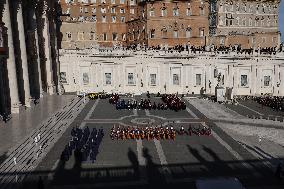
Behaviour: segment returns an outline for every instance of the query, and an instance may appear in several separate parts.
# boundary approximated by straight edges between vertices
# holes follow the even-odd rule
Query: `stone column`
[[[280,96],[284,96],[284,68],[282,65],[279,69],[280,73],[280,79],[279,94]]]
[[[24,102],[26,107],[30,107],[31,105],[30,85],[29,78],[28,68],[27,57],[26,47],[25,36],[25,32],[23,20],[22,4],[22,0],[18,0],[17,4],[17,22],[19,34],[20,51],[21,60],[21,64],[23,72],[24,91],[25,98],[25,102]]]
[[[43,95],[42,81],[40,60],[39,51],[39,44],[38,35],[37,24],[36,20],[37,20],[35,12],[35,6],[38,6],[33,2],[32,6],[29,10],[29,23],[32,31],[34,31],[35,42],[34,46],[35,45],[37,60],[36,65],[38,73],[38,84],[40,97],[44,96]]]
[[[49,22],[47,12],[48,14],[48,4],[47,0],[44,0],[43,3],[43,12],[42,16],[43,22],[43,33],[44,41],[45,53],[46,63],[46,67],[47,93],[49,93],[51,95],[55,93],[55,87],[53,79],[53,70],[52,65],[51,50],[50,43],[49,26]]]
[[[15,59],[14,52],[14,48],[11,23],[11,18],[9,6],[9,0],[5,0],[4,3],[4,7],[2,20],[7,28],[8,44],[8,51],[7,66],[9,82],[9,89],[11,108],[11,113],[19,113],[19,103],[20,105],[18,90],[17,76]]]
[[[252,71],[251,69],[251,95],[256,95],[257,87],[257,79],[256,70],[256,66],[257,65],[253,64],[251,66]]]

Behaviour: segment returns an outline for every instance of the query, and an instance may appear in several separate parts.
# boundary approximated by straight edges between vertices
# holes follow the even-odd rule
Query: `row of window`
[[[236,19],[226,18],[226,22],[223,21],[224,17],[221,16],[220,19],[220,25],[233,26],[233,25],[238,26],[242,26],[259,27],[264,27],[269,26],[267,27],[273,26],[277,26],[278,22],[277,18],[276,18],[272,20],[270,18],[266,19],[256,19],[248,18],[248,21],[247,18],[242,18],[244,19],[237,17]]]
[[[262,5],[256,4],[248,4],[244,3],[242,4],[236,3],[233,3],[229,4],[220,4],[220,8],[219,6],[221,12],[237,12],[246,13],[263,14],[276,14],[277,12],[277,7],[276,5],[266,4],[263,3]],[[215,11],[214,6],[211,6],[211,11]]]
[[[77,35],[77,40],[81,41],[85,40],[85,33],[83,32],[78,32]],[[119,40],[119,34],[117,33],[112,33],[111,39],[113,40],[111,41],[115,41]],[[67,32],[66,34],[67,38],[67,41],[71,41],[72,40],[72,36],[71,32]],[[95,37],[95,33],[91,32],[90,34],[89,32],[89,40],[96,40]],[[102,39],[103,41],[107,41],[109,40],[108,37],[107,33],[103,33],[102,35]],[[127,34],[123,33],[121,35],[121,40],[124,41],[126,40],[126,35]]]
[[[149,11],[149,15],[150,17],[154,17],[156,14],[156,16],[160,16],[164,17],[165,16],[171,16],[169,15],[168,14],[168,12],[167,8],[164,8],[160,9],[160,15],[158,15],[158,11],[154,11],[156,10],[153,8],[152,7]],[[172,12],[172,16],[180,16],[180,13],[179,8],[173,8],[171,12]],[[192,15],[192,11],[191,8],[187,8],[186,11],[186,16],[190,16]],[[200,15],[205,15],[205,9],[204,7],[200,7]]]
[[[79,16],[78,18],[73,17],[71,18],[72,17],[68,17],[64,20],[68,22],[68,21],[72,21],[85,22],[85,21],[90,22],[100,22],[105,23],[109,20],[107,20],[107,15],[105,15],[101,16],[101,20],[98,20],[96,15],[94,15],[90,17]],[[111,22],[113,23],[117,23],[118,21],[117,16],[111,16]],[[125,23],[126,22],[125,17],[126,16],[122,16],[121,15],[120,20],[121,23]]]
[[[80,13],[88,13],[89,11],[89,7],[80,7]],[[103,13],[107,13],[107,8],[103,7],[101,9],[100,7],[100,12]],[[116,9],[117,10],[115,7],[111,7],[110,9],[110,13],[116,13]],[[98,10],[94,7],[91,8],[91,13],[95,14],[97,11]],[[122,14],[124,14],[126,12],[124,8],[119,8],[119,12]],[[70,7],[66,9],[65,14],[71,14],[71,9]],[[129,12],[133,12],[135,10],[130,9],[131,11]]]
[[[184,32],[183,32],[176,30],[172,32],[172,37],[175,38],[184,37],[188,38],[192,37],[192,30],[191,28],[187,28],[185,31],[185,32],[185,36],[179,35],[184,33]],[[151,29],[149,34],[149,38],[155,38],[156,31],[155,29]],[[162,38],[167,38],[169,34],[168,34],[167,30],[162,30],[161,33]],[[199,37],[203,37],[205,36],[205,32],[204,28],[200,28],[199,31]]]
[[[93,4],[98,3],[105,4],[107,3],[106,0],[78,0],[79,3],[83,3],[87,4],[89,3]],[[119,1],[119,3],[119,4],[125,4],[125,1],[127,0],[110,0],[111,5],[112,4],[114,4],[118,3],[118,2],[115,1]],[[69,4],[76,3],[75,0],[65,0],[65,3]],[[129,4],[131,5],[135,5],[135,0],[130,0]]]
[[[112,77],[112,73],[105,73],[104,76],[104,84],[107,85],[112,85],[113,80]],[[135,75],[134,73],[128,73],[127,78],[127,84],[130,85],[134,85],[136,84]],[[156,86],[157,84],[157,74],[152,74],[149,74],[149,85],[152,86]],[[243,87],[248,87],[248,75],[241,75],[240,78],[240,86]],[[266,87],[270,87],[271,85],[271,76],[265,75],[263,78],[263,86]],[[180,75],[178,74],[173,74],[172,77],[172,85],[180,85]],[[202,74],[195,74],[195,86],[201,86],[202,84]],[[90,82],[89,76],[88,73],[83,73],[82,76],[82,80],[84,85],[88,85]],[[66,72],[60,72],[60,81],[63,83],[68,83],[67,81],[67,77]],[[224,75],[221,80],[221,85],[224,85],[224,80],[225,82]]]

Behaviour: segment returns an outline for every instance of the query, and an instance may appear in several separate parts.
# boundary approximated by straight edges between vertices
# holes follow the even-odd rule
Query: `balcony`
[[[5,24],[1,22],[0,25],[0,58],[1,58],[7,55],[7,35],[6,31],[7,31],[5,26],[3,25]]]

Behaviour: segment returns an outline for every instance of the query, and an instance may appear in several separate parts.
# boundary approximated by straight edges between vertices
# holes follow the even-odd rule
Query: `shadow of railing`
[[[206,147],[203,148],[209,155],[213,157],[213,161],[207,161],[206,159],[202,158],[198,151],[188,146],[189,150],[200,162],[195,163],[191,163],[162,165],[154,164],[150,155],[149,154],[147,149],[143,151],[146,162],[145,168],[147,176],[147,181],[142,181],[141,176],[138,172],[138,165],[135,159],[134,160],[133,166],[109,167],[87,168],[82,168],[81,165],[75,166],[69,170],[64,168],[65,164],[61,160],[55,170],[19,172],[8,172],[0,174],[0,188],[3,189],[11,188],[16,189],[22,189],[27,188],[31,189],[42,188],[43,184],[47,188],[82,188],[92,186],[96,188],[116,188],[120,187],[127,188],[136,188],[140,185],[149,188],[157,188],[157,185],[165,188],[166,187],[175,184],[190,183],[194,183],[195,179],[202,178],[225,177],[236,177],[246,186],[279,186],[280,188],[284,186],[283,182],[276,179],[272,170],[262,165],[269,163],[269,161],[256,159],[244,161],[235,160],[231,161],[222,161],[216,154]],[[171,177],[168,181],[164,172],[163,173],[164,167],[167,167],[170,171]],[[248,169],[244,164],[252,165],[254,167],[258,167],[258,174],[255,174],[254,170]],[[275,158],[274,161],[283,161],[284,158]],[[18,178],[18,182],[16,182],[16,177]],[[9,182],[4,181],[9,179]]]

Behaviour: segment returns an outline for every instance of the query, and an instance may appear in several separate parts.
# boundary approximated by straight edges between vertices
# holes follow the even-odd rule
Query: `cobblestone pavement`
[[[26,175],[25,173],[28,172],[33,171],[41,161],[46,155],[56,142],[62,135],[68,127],[74,120],[81,111],[85,104],[81,98],[74,97],[71,101],[61,109],[51,115],[48,119],[44,121],[37,127],[33,130],[30,131],[28,135],[22,138],[19,143],[9,150],[6,154],[7,158],[0,166],[0,177],[1,189],[8,188],[14,188],[17,186],[16,183],[20,183]],[[34,139],[37,137],[39,139]]]
[[[239,125],[239,129],[247,127],[257,127],[282,130],[282,124],[266,120],[268,123],[261,124],[245,117],[232,110],[221,105],[197,99],[187,99],[188,109],[178,112],[171,111],[123,110],[117,110],[105,100],[88,101],[69,126],[64,129],[63,133],[47,154],[43,156],[35,171],[31,172],[25,182],[18,188],[37,188],[39,176],[41,176],[46,188],[133,188],[181,187],[195,188],[195,180],[201,178],[234,177],[238,178],[246,188],[283,188],[283,183],[275,179],[273,173],[274,164],[284,157],[282,153],[271,153],[271,151],[283,150],[280,145],[275,145],[269,140],[264,137],[262,145],[256,145],[253,136],[247,136],[232,129],[226,125]],[[212,136],[178,136],[175,141],[163,140],[155,140],[149,141],[143,140],[111,140],[109,135],[111,127],[116,124],[145,127],[148,121],[156,125],[171,125],[178,128],[182,125],[186,127],[190,124],[195,127],[202,125],[212,127]],[[91,129],[95,127],[104,129],[105,135],[99,148],[99,152],[96,163],[86,162],[77,162],[73,156],[67,163],[59,161],[61,153],[71,137],[71,128],[78,125],[82,128],[87,126]],[[161,101],[157,98],[151,98],[152,101]],[[264,154],[266,158],[258,158]],[[273,146],[270,151],[265,149]],[[254,133],[253,128],[249,132]],[[140,96],[135,98],[140,100]]]

